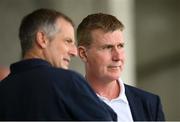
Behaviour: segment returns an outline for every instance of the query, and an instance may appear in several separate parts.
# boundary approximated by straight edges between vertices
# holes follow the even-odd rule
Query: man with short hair
[[[160,98],[156,95],[152,94],[131,86],[124,84],[121,78],[121,74],[124,68],[125,58],[125,50],[124,48],[125,42],[123,34],[124,25],[114,16],[106,14],[100,13],[92,14],[85,17],[79,25],[77,31],[78,45],[79,55],[82,60],[85,64],[85,72],[86,72],[85,76],[87,80],[97,94],[99,98],[105,102],[117,113],[118,117],[118,121],[126,122],[137,121],[164,121],[164,116],[161,105]]]

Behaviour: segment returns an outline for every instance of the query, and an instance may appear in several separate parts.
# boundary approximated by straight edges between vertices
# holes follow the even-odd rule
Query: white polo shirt
[[[125,122],[133,122],[133,120],[129,104],[127,98],[125,94],[125,90],[123,81],[121,79],[117,80],[119,81],[119,86],[120,84],[121,91],[118,97],[114,99],[110,100],[109,100],[106,98],[97,94],[97,96],[112,108],[116,113],[118,117],[118,121]]]

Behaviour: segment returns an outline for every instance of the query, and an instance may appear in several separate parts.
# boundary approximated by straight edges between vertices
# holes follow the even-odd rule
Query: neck
[[[94,78],[86,76],[86,78],[91,86],[94,90],[95,92],[101,96],[105,97],[110,100],[114,99],[118,97],[120,93],[120,85],[118,81],[117,80],[107,81],[104,80],[104,81],[101,79]]]
[[[41,53],[36,50],[30,50],[32,51],[28,51],[24,56],[23,59],[28,59],[37,58],[44,59],[44,57],[40,54]]]

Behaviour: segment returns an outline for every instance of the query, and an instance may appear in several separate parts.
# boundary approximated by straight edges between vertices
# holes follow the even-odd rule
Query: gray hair
[[[36,33],[39,31],[43,31],[49,39],[50,40],[52,40],[56,33],[57,33],[60,31],[56,25],[56,22],[58,18],[62,18],[66,20],[68,22],[74,27],[74,25],[71,19],[62,13],[59,12],[54,10],[48,9],[39,9],[35,11],[34,11],[23,18],[23,19],[20,26],[19,31],[19,38],[21,43],[22,55],[23,57],[27,51],[32,48],[36,37]]]

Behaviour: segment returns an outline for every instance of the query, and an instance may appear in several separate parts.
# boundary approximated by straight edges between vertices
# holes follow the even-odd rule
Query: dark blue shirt
[[[116,115],[111,108],[109,108],[106,104],[99,100],[99,99],[91,88],[81,75],[73,71],[61,69],[62,68],[56,68],[52,67],[49,63],[43,60],[39,59],[28,59],[30,60],[25,60],[15,63],[10,66],[11,72],[9,76],[3,80],[0,84],[0,120],[78,120],[97,120],[95,121],[102,120],[116,120],[117,116]]]

